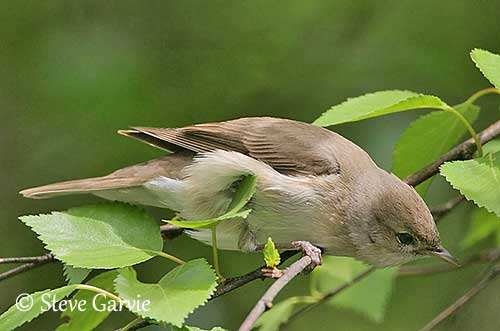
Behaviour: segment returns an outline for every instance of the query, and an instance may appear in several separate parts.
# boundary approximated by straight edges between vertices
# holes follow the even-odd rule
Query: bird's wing
[[[290,175],[326,175],[340,173],[338,149],[346,149],[346,144],[354,145],[339,135],[328,130],[305,123],[284,119],[260,117],[244,118],[223,122],[202,124],[178,128],[163,128],[135,127],[131,130],[118,131],[124,135],[129,136],[157,147],[171,151],[188,150],[199,153],[217,150],[235,151],[252,157],[268,164],[278,171]]]

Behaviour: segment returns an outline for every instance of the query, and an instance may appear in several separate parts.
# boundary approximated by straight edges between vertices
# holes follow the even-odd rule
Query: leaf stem
[[[217,242],[216,231],[216,227],[215,225],[211,227],[212,239],[212,244],[213,262],[216,273],[220,280],[224,280],[224,278],[221,274],[220,272],[220,268],[218,256]]]
[[[120,303],[122,302],[121,298],[117,296],[112,293],[100,288],[93,286],[85,284],[77,284],[76,287],[77,289],[90,291],[93,292],[105,295],[107,297]]]
[[[157,256],[160,256],[170,260],[181,265],[186,263],[185,261],[181,260],[181,259],[174,256],[166,253],[162,251],[158,251],[160,252],[155,252]]]
[[[310,277],[309,285],[310,295],[315,298],[319,298],[321,295],[320,291],[318,289],[318,276],[317,278],[318,273],[313,271],[314,272],[311,272],[309,279]]]
[[[444,106],[439,109],[441,109],[445,111],[447,111],[453,114],[462,122],[469,132],[473,139],[476,145],[479,158],[480,156],[481,158],[483,154],[482,147],[481,143],[477,134],[471,125],[463,115],[451,106]]]
[[[132,327],[136,326],[138,323],[142,321],[142,319],[141,317],[137,317],[137,318],[131,321],[124,326],[118,331],[128,331],[132,329]]]
[[[163,219],[160,221],[167,223],[171,221],[175,221],[174,222],[181,220],[181,218],[180,214],[176,214],[172,219],[168,220]]]
[[[491,87],[489,88],[483,89],[476,92],[469,97],[465,102],[465,104],[469,104],[467,105],[473,104],[476,100],[485,95],[490,94],[499,94],[500,96],[500,90],[496,89],[498,88]]]

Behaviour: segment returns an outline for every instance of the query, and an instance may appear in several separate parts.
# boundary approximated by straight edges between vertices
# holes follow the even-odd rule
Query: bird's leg
[[[321,249],[313,245],[307,241],[295,241],[293,242],[284,244],[282,243],[276,243],[275,246],[278,249],[298,249],[302,250],[303,254],[309,256],[312,261],[308,267],[304,269],[304,274],[309,274],[316,267],[323,264],[323,262]],[[263,268],[262,271],[264,277],[273,278],[280,278],[286,271],[286,269],[282,270],[275,268]],[[258,245],[256,250],[262,250],[264,247],[264,245]]]
[[[322,257],[322,253],[321,249],[311,244],[310,242],[306,241],[295,241],[290,244],[294,247],[301,249],[304,255],[306,255],[310,257],[312,262],[309,266],[304,269],[304,274],[308,274],[313,271],[316,266],[322,265],[323,261]]]

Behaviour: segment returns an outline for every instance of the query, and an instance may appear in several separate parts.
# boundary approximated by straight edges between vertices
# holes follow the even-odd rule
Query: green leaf
[[[393,155],[393,161],[392,172],[400,178],[404,178],[432,162],[453,147],[468,133],[467,129],[459,119],[451,113],[442,111],[436,111],[422,116],[413,122],[403,134],[396,145]],[[479,114],[479,106],[462,104],[454,108],[463,115],[471,124],[475,121]],[[423,196],[425,194],[432,179],[432,178],[417,186],[416,190]]]
[[[93,330],[109,316],[110,312],[104,308],[110,306],[108,303],[113,300],[89,291],[83,290],[79,290],[75,296],[70,300],[76,302],[86,302],[84,309],[80,310],[76,309],[72,310],[67,308],[61,315],[61,318],[69,318],[69,321],[59,326],[55,331],[89,331]],[[118,270],[112,270],[100,274],[89,281],[88,284],[105,290],[113,293],[114,281],[118,274]],[[98,310],[94,309],[95,306]]]
[[[214,327],[211,329],[202,329],[197,327],[184,325],[185,326],[179,327],[174,326],[166,323],[160,323],[156,324],[153,324],[140,329],[142,331],[229,331],[221,327]]]
[[[176,327],[176,326],[169,325],[160,329],[159,330],[158,326],[152,326],[150,327],[155,329],[153,330],[177,331],[227,331],[227,330],[220,327],[215,327],[209,330],[191,326]],[[149,327],[142,329],[140,329],[145,331],[150,329],[147,328]]]
[[[347,308],[364,314],[375,322],[381,322],[384,317],[386,305],[391,294],[397,272],[396,268],[387,268],[385,269],[378,269],[351,287],[337,295],[330,301],[332,305]],[[324,265],[312,272],[317,273],[317,282],[320,292],[325,292],[337,287],[353,279],[359,273],[368,268],[364,264],[351,258],[326,256],[324,260]]]
[[[472,50],[470,55],[472,59],[476,65],[482,73],[496,88],[500,88],[500,55],[495,54],[488,51],[475,48],[477,49]]]
[[[373,93],[350,99],[338,105],[331,108],[321,115],[313,124],[320,126],[329,126],[348,122],[352,122],[388,114],[405,111],[413,109],[428,108],[436,108],[441,109],[448,106],[437,97],[433,96],[418,94],[414,92],[394,90],[395,91],[382,91]]]
[[[280,256],[279,252],[276,248],[274,243],[270,237],[269,236],[267,243],[266,243],[263,251],[264,257],[265,262],[267,267],[271,267],[273,268],[280,264]]]
[[[135,270],[131,268],[122,269],[115,282],[115,287],[120,297],[125,300],[139,300],[142,302],[149,300],[148,309],[141,310],[136,307],[127,307],[132,311],[144,318],[151,318],[160,321],[170,323],[176,326],[181,327],[184,322],[185,318],[199,306],[205,304],[215,290],[217,285],[215,273],[204,259],[197,259],[176,267],[168,273],[156,284],[148,284],[138,281]]]
[[[222,215],[213,219],[196,221],[181,221],[173,220],[167,221],[167,223],[185,228],[208,228],[214,226],[221,221],[227,219],[240,217],[241,218],[246,218],[252,210],[249,209],[245,210],[241,210],[250,200],[254,194],[256,189],[256,176],[252,175],[248,175],[243,177],[240,183],[226,212]]]
[[[485,207],[488,211],[493,212],[500,217],[500,152],[495,153],[490,153],[480,158],[464,161],[459,161],[447,162],[440,167],[440,172],[453,187],[461,192],[468,200],[473,200],[479,207]]]
[[[496,139],[489,142],[483,146],[483,153],[486,154],[491,153],[495,153],[500,151],[500,139]]]
[[[27,297],[17,302],[19,303],[12,306],[0,316],[0,330],[5,331],[13,330],[25,323],[29,322],[44,312],[51,310],[51,304],[54,302],[58,302],[70,294],[75,290],[77,285],[69,285],[53,290],[48,289],[30,294],[31,300]],[[31,303],[30,308],[25,311],[23,307],[29,308],[29,303]],[[21,310],[17,307],[20,305]]]
[[[81,268],[77,268],[66,264],[65,263],[63,267],[63,271],[65,278],[69,285],[74,284],[79,284],[83,282],[92,271],[92,269]]]
[[[202,221],[181,221],[171,220],[166,222],[173,225],[180,226],[184,228],[188,228],[192,229],[199,228],[208,228],[212,227],[221,221],[227,219],[239,217],[241,218],[245,218],[249,215],[251,211],[250,208],[237,213],[225,214],[216,218]]]
[[[252,175],[245,175],[242,179],[226,212],[226,214],[234,214],[240,211],[250,200],[254,194],[256,189],[257,180],[256,176]]]
[[[172,331],[228,331],[220,327],[215,327],[209,330],[199,329],[201,328],[196,327],[184,326],[184,327],[180,329],[175,327],[173,327]]]
[[[493,235],[496,235],[497,245],[500,245],[500,218],[493,213],[488,212],[485,208],[476,208],[473,212],[471,218],[472,218],[467,235],[462,242],[462,246],[466,249],[470,248],[479,242]]]
[[[46,215],[19,217],[22,221],[33,229],[51,252],[60,260],[67,264],[77,267],[95,269],[101,268],[108,269],[133,265],[147,260],[156,255],[162,248],[163,243],[161,237],[158,224],[152,218],[139,208],[120,203],[108,203],[99,205],[79,207],[71,209],[66,212],[56,212]]]
[[[296,307],[306,303],[313,303],[317,301],[317,299],[313,297],[307,296],[301,297],[292,297],[273,305],[272,309],[266,312],[256,321],[255,326],[260,327],[258,331],[278,331],[281,325],[287,322],[294,311]]]

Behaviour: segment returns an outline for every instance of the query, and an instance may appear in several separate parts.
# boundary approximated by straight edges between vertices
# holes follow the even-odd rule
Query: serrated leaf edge
[[[454,189],[459,191],[465,198],[467,201],[471,201],[479,207],[484,208],[490,212],[498,216],[500,216],[494,211],[490,209],[486,206],[481,204],[474,200],[469,198],[457,187],[452,183],[442,171],[443,167],[444,167],[449,164],[459,163],[464,162],[471,161],[474,159],[469,159],[471,160],[458,160],[444,163],[439,167],[440,171],[440,173],[445,179]]]
[[[499,56],[499,55],[484,49],[478,48],[473,48],[475,49],[471,50],[470,55],[471,59],[483,76],[491,85],[495,87],[500,88],[500,87],[498,87],[492,82],[488,76],[483,70],[480,66],[479,64],[474,57],[474,54],[478,52],[484,52],[490,55],[494,55]]]
[[[342,124],[346,123],[355,122],[363,120],[391,114],[392,113],[383,113],[376,116],[368,116],[375,112],[382,111],[392,107],[395,107],[403,103],[407,102],[411,100],[416,99],[423,97],[429,97],[435,99],[440,102],[443,106],[447,106],[446,102],[437,96],[429,94],[418,93],[410,91],[404,90],[390,90],[388,91],[379,91],[382,92],[388,92],[397,91],[414,93],[417,95],[410,96],[404,99],[385,107],[377,109],[371,112],[361,116],[356,117],[350,120],[347,120],[326,125],[320,125],[316,122],[326,113],[332,110],[332,108],[336,107],[348,102],[349,100],[358,98],[359,97],[349,98],[340,104],[331,107],[318,117],[312,124],[317,125],[324,127]],[[420,106],[418,107],[405,109],[407,110],[426,109],[424,108],[434,109],[438,109],[428,106]],[[365,94],[360,97],[371,95],[378,92],[373,93]],[[405,111],[397,111],[397,113]]]
[[[382,92],[403,92],[416,94],[412,97],[418,96],[420,93],[408,90],[400,90],[396,89],[394,90],[387,90],[371,92],[363,94],[359,96],[353,97],[349,97],[345,100],[335,105],[331,106],[326,110],[322,113],[320,115],[316,120],[314,120],[312,124],[315,125],[323,127],[324,126],[316,123],[320,119],[333,108],[339,106],[343,105],[351,101],[352,100],[362,97],[368,97],[376,94]],[[325,126],[330,126],[340,124],[342,123],[338,123],[336,124],[324,125]],[[411,97],[406,98],[402,100],[402,101],[406,100]]]
[[[62,258],[57,254],[53,250],[52,245],[45,241],[46,238],[33,229],[33,226],[26,223],[22,218],[35,217],[39,217],[53,215],[56,213],[64,214],[65,212],[54,211],[49,214],[25,215],[17,217],[35,233],[37,238],[42,242],[44,248],[49,251],[54,255],[56,259],[62,262],[75,268],[97,269],[102,270],[110,270],[114,269],[127,267],[132,266],[129,264],[120,264],[115,266],[109,267],[105,267],[93,265],[84,266],[80,265],[75,265],[74,262],[68,261]],[[133,247],[136,249],[148,254],[151,254],[150,257],[146,257],[143,259],[139,260],[133,264],[134,265],[145,262],[158,255],[151,252],[153,251],[149,251]],[[70,215],[77,218],[82,216],[78,216]]]
[[[144,315],[139,312],[135,312],[130,310],[129,311],[145,319],[154,319],[154,320],[168,323],[172,324],[177,327],[181,328],[184,324],[185,320],[198,308],[206,304],[215,292],[218,285],[216,281],[208,289],[209,294],[207,298],[200,304],[196,306],[190,311],[182,318],[182,324],[177,324],[171,321],[155,319],[149,316]],[[213,274],[215,279],[217,278],[213,266],[208,263],[205,259],[196,259],[189,261],[202,260],[209,268]],[[115,292],[119,295],[119,291],[116,287],[121,274],[119,269],[119,275],[115,278],[114,282],[114,288]],[[135,277],[138,282],[141,282],[137,278],[137,272],[130,266],[127,267],[128,268],[132,269],[136,277]],[[144,284],[158,285],[158,283],[146,283]],[[162,279],[168,272],[161,277]]]
[[[71,267],[77,269],[89,269],[91,268],[88,268],[76,267],[63,262],[62,261],[63,265],[63,275],[68,285],[73,285],[71,284],[70,283],[69,275],[68,271],[68,267]],[[92,270],[90,270],[89,274],[81,281],[84,282],[86,278],[90,275],[90,272],[92,272]]]
[[[433,116],[437,116],[437,114],[446,114],[446,112],[445,112],[441,110],[435,110],[431,112],[420,116],[410,123],[408,127],[405,130],[399,137],[397,142],[394,148],[392,158],[393,162],[392,167],[394,167],[394,161],[396,157],[400,157],[402,152],[398,149],[400,149],[401,141],[406,132],[413,128],[417,123]],[[455,109],[459,106],[464,104],[459,104],[452,107],[456,108]],[[476,117],[471,123],[475,122],[477,119],[477,115]],[[470,105],[479,108],[475,104]],[[448,113],[451,117],[453,114]],[[458,120],[457,123],[461,123]],[[434,178],[430,178],[431,181]],[[478,113],[480,111],[478,108]]]
[[[54,289],[47,289],[31,293],[28,295],[32,296],[39,293],[43,295],[44,294],[53,291],[58,290],[65,287],[75,287],[73,290],[61,298],[58,302],[63,299],[71,295],[76,289],[76,284],[71,284],[73,285],[67,285]],[[40,316],[44,314],[43,310],[42,312],[37,313],[37,315],[25,320],[20,324],[16,324],[16,329],[25,324],[29,323]],[[10,306],[7,310],[3,312],[0,316],[2,316],[8,312],[11,309],[15,307],[17,308],[15,303],[14,305]],[[15,322],[18,323],[20,322]]]

